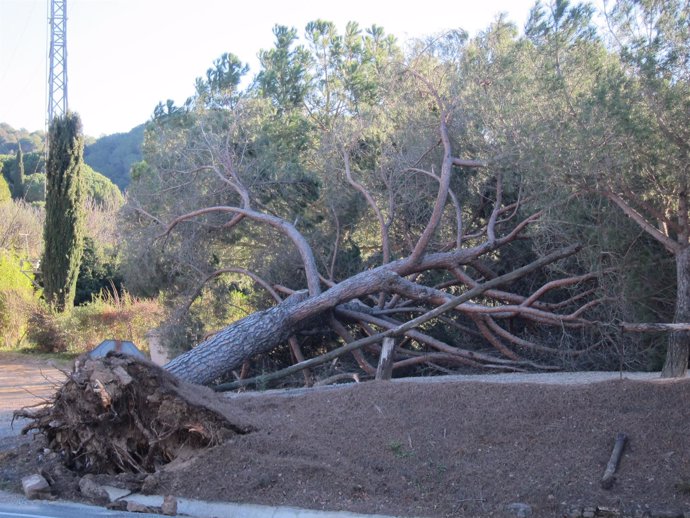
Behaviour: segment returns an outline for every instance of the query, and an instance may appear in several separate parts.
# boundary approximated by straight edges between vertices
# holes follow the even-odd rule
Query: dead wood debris
[[[248,428],[232,424],[221,413],[204,402],[204,388],[185,384],[154,364],[127,355],[111,354],[104,358],[75,362],[75,368],[66,381],[46,405],[36,408],[25,408],[15,412],[15,417],[26,417],[32,421],[22,429],[23,435],[33,430],[45,435],[49,449],[60,455],[65,466],[78,473],[110,474],[127,473],[151,473],[176,458],[179,452],[221,444],[229,434],[241,434],[249,432]]]

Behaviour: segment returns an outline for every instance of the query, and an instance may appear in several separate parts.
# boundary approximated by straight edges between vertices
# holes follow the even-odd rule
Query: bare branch
[[[230,390],[251,384],[266,383],[274,379],[278,379],[307,368],[327,362],[353,350],[359,349],[365,346],[379,342],[386,336],[398,336],[426,322],[479,295],[484,291],[524,275],[554,261],[573,254],[578,250],[579,246],[571,246],[543,257],[514,271],[486,282],[482,285],[472,289],[461,295],[452,299],[447,303],[403,324],[380,333],[357,340],[318,357],[310,359],[277,372],[249,380],[243,380],[233,383],[218,385],[213,390],[222,391]],[[551,367],[541,365],[536,368],[546,369]],[[476,358],[475,353],[470,353],[470,359]],[[309,299],[301,304],[309,303]]]
[[[680,245],[676,242],[667,236],[647,221],[645,217],[637,211],[625,200],[620,196],[611,191],[608,190],[604,191],[600,191],[605,197],[612,201],[629,217],[638,224],[641,228],[658,241],[672,254],[677,254],[680,249]]]
[[[565,351],[540,345],[518,337],[503,328],[491,317],[485,317],[489,328],[497,335],[520,347],[534,351],[555,354],[560,354],[567,353],[565,354],[575,355],[580,353],[580,351]]]
[[[486,320],[488,317],[477,315],[472,315],[470,316],[484,338],[500,353],[504,356],[513,360],[519,360],[518,356],[504,345],[499,338],[494,335],[486,324]]]
[[[180,216],[174,219],[166,228],[164,235],[168,235],[179,223],[210,213],[220,212],[240,214],[252,220],[267,224],[276,229],[291,239],[295,245],[301,257],[305,271],[309,292],[312,296],[321,293],[319,282],[319,276],[313,252],[310,246],[302,235],[293,225],[279,217],[259,212],[249,209],[227,206],[216,206],[196,210]]]
[[[483,168],[488,167],[487,162],[483,161],[475,160],[471,160],[454,157],[452,160],[452,164],[457,166],[473,168]]]
[[[408,329],[403,333],[412,339],[425,344],[441,352],[480,362],[498,365],[513,365],[518,364],[524,366],[528,366],[539,369],[549,368],[547,366],[539,365],[535,363],[514,358],[508,360],[489,355],[452,346],[444,342],[419,331],[412,329]],[[363,320],[388,330],[399,328],[401,323],[380,318],[360,312],[337,308],[336,313],[341,316],[356,320]]]
[[[330,324],[333,329],[343,340],[346,344],[351,343],[355,340],[344,325],[334,317],[331,315]],[[369,375],[373,376],[376,372],[376,367],[372,366],[365,358],[360,350],[353,350],[352,354],[360,368]]]
[[[635,323],[621,322],[619,325],[624,332],[646,333],[649,332],[662,332],[685,331],[690,331],[690,323]]]
[[[160,226],[165,227],[165,224],[158,218],[154,216],[148,212],[144,209],[137,203],[137,205],[133,207],[134,211],[140,213],[153,221],[154,221],[160,225]]]
[[[530,306],[532,305],[547,292],[549,291],[567,286],[571,286],[578,283],[597,278],[598,274],[596,273],[587,274],[551,281],[545,284],[521,303],[522,306]]]
[[[388,226],[385,221],[382,213],[370,192],[360,183],[354,180],[351,170],[349,152],[347,149],[342,152],[346,176],[348,183],[364,197],[370,207],[374,212],[379,223],[384,264],[390,262],[390,250],[388,230]]]
[[[496,194],[494,206],[488,222],[486,230],[489,243],[493,245],[496,240],[496,235],[495,230],[497,217],[498,217],[502,202],[503,185],[502,182],[502,174],[498,172],[496,180]]]
[[[328,281],[333,281],[336,261],[339,249],[340,235],[340,222],[336,211],[331,207],[331,211],[333,212],[336,225],[336,234],[334,240],[334,245],[331,258],[330,265],[328,269]]]
[[[462,216],[462,208],[457,197],[451,188],[449,186],[448,194],[455,209],[457,231],[456,229],[456,241],[455,245],[458,249],[462,244],[463,233]],[[440,178],[433,173],[422,169],[414,168],[408,168],[407,171],[415,172],[426,175],[440,182]]]

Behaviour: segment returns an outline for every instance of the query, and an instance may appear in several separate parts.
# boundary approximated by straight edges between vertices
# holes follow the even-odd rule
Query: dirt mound
[[[80,426],[88,425],[97,439],[98,450],[83,444],[81,452],[105,452],[116,459],[125,440],[129,454],[143,470],[150,451],[156,451],[148,465],[155,473],[100,475],[94,478],[99,484],[205,500],[267,504],[407,516],[446,517],[516,517],[519,510],[530,508],[532,518],[586,515],[584,508],[612,510],[607,516],[679,516],[690,511],[690,441],[686,405],[690,397],[690,381],[613,381],[588,385],[548,386],[532,384],[370,382],[343,387],[306,391],[294,395],[249,393],[226,398],[205,389],[180,383],[165,373],[118,357],[71,375],[79,380],[69,391],[70,397],[90,400],[85,415],[70,418]],[[46,472],[54,492],[70,499],[80,498],[79,477],[59,463],[63,455],[45,450],[42,433],[33,441],[0,453],[0,487],[19,491],[18,479],[26,473]],[[42,416],[37,428],[47,435],[51,448],[63,451],[80,446],[78,430],[51,426],[52,417]],[[606,491],[599,485],[618,432],[630,437],[612,487]],[[85,453],[66,455],[72,466],[86,466]],[[90,372],[102,383],[112,401],[107,407]],[[120,365],[134,381],[125,383],[118,377]],[[52,406],[61,408],[62,387]],[[120,445],[117,450],[106,449],[109,441]],[[70,440],[57,440],[57,428]],[[120,461],[119,469],[132,467],[131,463]],[[207,447],[195,450],[186,446],[191,443]],[[135,383],[142,389],[128,394]],[[195,430],[200,422],[206,434]]]
[[[23,435],[33,430],[44,433],[49,449],[58,454],[66,467],[78,474],[150,473],[178,457],[180,453],[221,444],[231,434],[243,434],[251,430],[249,426],[234,423],[222,412],[220,397],[208,389],[183,383],[154,364],[127,355],[110,355],[106,358],[77,360],[73,371],[48,404],[34,409],[25,409],[15,412],[15,416],[31,418],[31,422],[22,429]]]

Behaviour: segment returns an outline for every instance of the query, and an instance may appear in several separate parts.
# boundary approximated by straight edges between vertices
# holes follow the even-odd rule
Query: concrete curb
[[[185,515],[197,518],[396,518],[391,516],[382,515],[360,514],[342,511],[321,511],[287,507],[269,506],[250,504],[243,504],[216,502],[207,502],[181,498],[177,498],[177,505],[178,515]],[[154,507],[160,507],[164,501],[162,496],[152,495],[132,494],[122,499],[135,502],[144,505]]]

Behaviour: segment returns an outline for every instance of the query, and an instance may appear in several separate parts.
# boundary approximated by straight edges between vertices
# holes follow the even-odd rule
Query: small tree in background
[[[46,217],[44,229],[45,246],[42,264],[45,300],[59,311],[68,310],[73,305],[76,283],[83,251],[84,229],[83,187],[81,175],[84,143],[80,118],[73,112],[53,119],[49,131],[49,152],[47,164],[46,195]]]
[[[23,152],[19,144],[16,156],[16,168],[14,180],[14,186],[13,190],[14,198],[22,198],[24,194],[24,190],[25,172]]]

